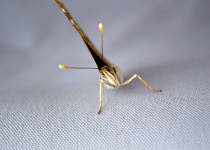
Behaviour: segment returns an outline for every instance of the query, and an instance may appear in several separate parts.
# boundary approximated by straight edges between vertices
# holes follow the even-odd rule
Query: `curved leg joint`
[[[144,85],[152,91],[155,92],[160,92],[163,90],[156,89],[151,87],[143,78],[143,77],[137,74],[134,74],[133,76],[121,84],[124,85],[128,84],[137,77]]]

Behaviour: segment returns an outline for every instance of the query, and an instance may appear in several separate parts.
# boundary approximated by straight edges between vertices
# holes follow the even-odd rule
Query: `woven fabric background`
[[[103,104],[101,116],[97,114],[99,102],[99,78],[97,70],[59,70],[56,65],[61,64],[76,66],[85,66],[96,67],[86,47],[75,30],[68,22],[53,0],[19,0],[15,1],[1,0],[0,5],[0,140],[0,149],[4,150],[41,149],[85,149],[92,150],[105,149],[154,150],[210,150],[210,8],[210,0],[204,0],[134,0],[130,1],[110,0],[106,1],[90,0],[86,1],[76,0],[62,0],[78,22],[98,48],[101,44],[98,23],[102,22],[104,26],[104,56],[120,67],[126,79],[136,73],[142,75],[153,87],[162,89],[163,93],[154,93],[150,91],[140,82],[136,79],[131,84],[112,90],[103,88]]]

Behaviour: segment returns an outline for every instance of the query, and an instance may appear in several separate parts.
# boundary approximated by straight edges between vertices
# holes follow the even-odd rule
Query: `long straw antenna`
[[[101,33],[101,41],[102,55],[102,60],[103,58],[103,27],[102,23],[99,23],[99,29]]]
[[[87,67],[72,67],[59,64],[58,67],[58,68],[63,69],[97,69],[99,68]]]

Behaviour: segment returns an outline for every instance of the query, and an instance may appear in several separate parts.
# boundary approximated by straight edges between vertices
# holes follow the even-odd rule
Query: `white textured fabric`
[[[163,93],[154,93],[150,91],[136,79],[130,84],[115,90],[103,89],[103,100],[102,115],[97,114],[99,102],[99,87],[97,70],[60,70],[56,68],[58,64],[77,66],[96,66],[79,36],[52,0],[45,1],[41,0],[31,1],[26,0],[12,1],[2,0],[0,4],[0,119],[0,149],[4,150],[27,149],[84,149],[92,150],[97,149],[162,150],[205,150],[210,149],[210,14],[210,0],[180,0],[176,1],[160,0],[105,1],[91,0],[87,1],[75,0],[67,0],[63,1],[96,46],[100,48],[100,34],[97,28],[100,21],[104,26],[104,55],[112,62],[120,67],[126,79],[135,73],[141,74],[153,87],[162,89]]]

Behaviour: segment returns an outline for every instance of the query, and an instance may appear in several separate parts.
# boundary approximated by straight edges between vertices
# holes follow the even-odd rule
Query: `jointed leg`
[[[98,114],[102,113],[101,112],[102,104],[102,84],[104,83],[100,82],[100,101]]]
[[[121,84],[124,85],[128,84],[137,77],[144,85],[152,91],[155,92],[161,92],[161,90],[155,89],[150,86],[140,75],[134,74],[131,78]]]

